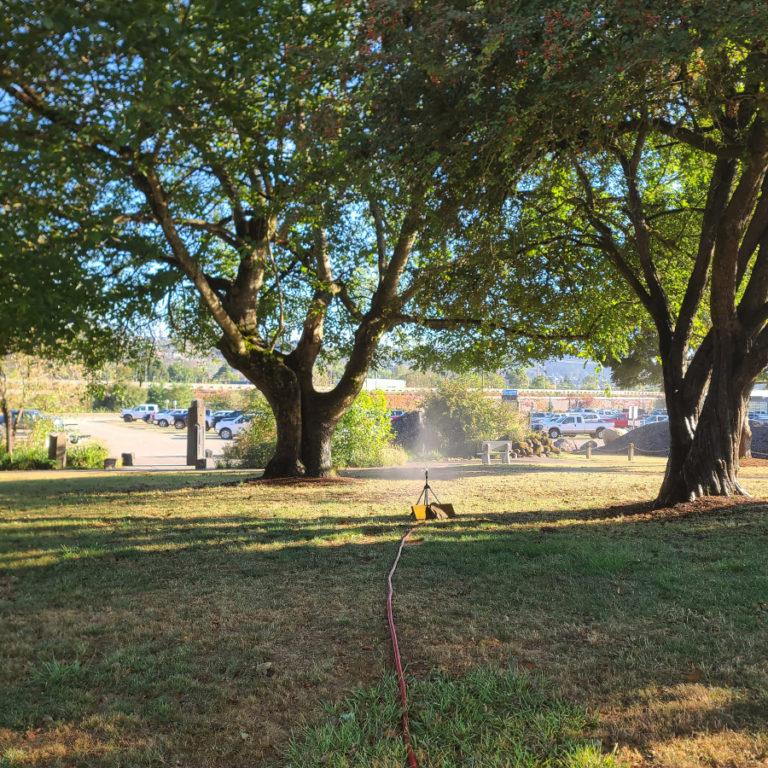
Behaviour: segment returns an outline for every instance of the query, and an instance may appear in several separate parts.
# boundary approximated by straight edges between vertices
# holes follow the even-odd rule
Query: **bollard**
[[[187,416],[187,455],[186,464],[189,466],[196,466],[197,460],[204,457],[205,445],[205,405],[204,400],[197,398],[192,401]]]
[[[592,456],[592,446],[591,444],[587,444],[586,449],[586,458],[591,460]]]
[[[65,433],[50,433],[47,440],[48,446],[48,458],[56,461],[57,468],[62,469],[66,468],[66,455],[67,437]]]
[[[630,442],[628,445],[628,461],[632,461],[634,456],[634,444]]]
[[[487,465],[491,465],[490,450],[490,446],[486,445],[483,448],[482,460],[482,464]]]
[[[502,464],[511,464],[510,455],[510,444],[508,443],[503,447],[502,458]]]

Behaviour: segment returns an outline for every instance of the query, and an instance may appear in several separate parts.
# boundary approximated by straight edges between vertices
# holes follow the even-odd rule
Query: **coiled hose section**
[[[394,658],[400,692],[402,711],[402,727],[403,739],[406,747],[408,764],[409,768],[418,768],[418,763],[414,752],[409,730],[409,726],[407,702],[407,691],[393,616],[392,605],[393,590],[392,579],[400,559],[405,543],[412,533],[424,523],[420,523],[408,531],[401,539],[397,555],[388,576],[387,614],[393,649]]]

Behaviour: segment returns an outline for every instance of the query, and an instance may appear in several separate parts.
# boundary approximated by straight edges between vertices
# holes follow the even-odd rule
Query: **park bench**
[[[510,454],[512,441],[504,440],[498,440],[496,441],[483,441],[480,447],[480,451],[477,455],[481,457],[483,464],[491,464],[491,457],[498,455],[502,464],[510,464]]]

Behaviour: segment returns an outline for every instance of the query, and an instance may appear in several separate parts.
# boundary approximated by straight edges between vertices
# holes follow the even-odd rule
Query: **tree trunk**
[[[733,495],[747,495],[738,482],[739,456],[742,433],[746,420],[748,400],[752,382],[745,382],[739,374],[739,364],[743,356],[734,340],[730,339],[728,344],[720,344],[716,354],[708,391],[692,439],[687,448],[680,445],[676,451],[673,438],[664,482],[656,502],[660,506],[668,506],[710,495],[728,496]],[[674,421],[670,412],[670,437],[680,430],[679,415]],[[701,381],[701,387],[705,387],[706,381]]]
[[[316,393],[312,386],[311,368],[297,371],[290,368],[280,356],[256,351],[241,355],[234,354],[222,341],[220,348],[229,363],[247,377],[264,395],[275,416],[277,435],[277,443],[275,453],[266,466],[263,478],[299,477],[328,477],[333,471],[331,449],[334,432],[338,422],[354,399],[356,392],[338,392]]]
[[[302,457],[307,475],[311,477],[325,477],[331,475],[333,471],[331,447],[336,426],[338,420],[309,418],[304,420],[302,435]]]
[[[277,432],[277,441],[275,453],[266,466],[263,477],[268,478],[292,477],[303,476],[307,471],[301,457],[302,431],[301,404],[297,388],[292,388],[276,400],[267,397],[275,417]]]
[[[7,401],[3,398],[0,404],[0,410],[4,418],[5,439],[6,445],[6,450],[9,456],[13,455],[15,439],[14,441],[15,431],[12,424],[12,415],[11,411],[8,407]]]
[[[694,438],[698,417],[698,403],[685,395],[691,389],[686,387],[683,366],[683,354],[677,354],[671,349],[662,351],[662,365],[670,444],[665,474],[659,494],[659,499],[666,498],[667,494],[676,486],[684,462]],[[707,371],[702,374],[702,382],[693,382],[695,390],[702,392],[706,383]]]

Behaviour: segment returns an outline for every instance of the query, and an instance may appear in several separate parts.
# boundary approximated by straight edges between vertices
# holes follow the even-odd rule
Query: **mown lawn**
[[[248,474],[4,473],[0,483],[0,766],[398,766],[403,764],[384,602],[386,575],[408,522],[407,511],[422,487],[418,470],[362,471],[334,480],[297,483],[251,483]],[[423,766],[768,766],[768,504],[755,500],[653,513],[628,503],[651,499],[662,478],[659,460],[604,457],[486,467],[471,465],[430,469],[430,479],[441,500],[453,502],[461,517],[421,528],[407,546],[396,576],[395,613],[412,696],[412,728]],[[741,476],[756,498],[768,498],[768,469],[750,465]]]

